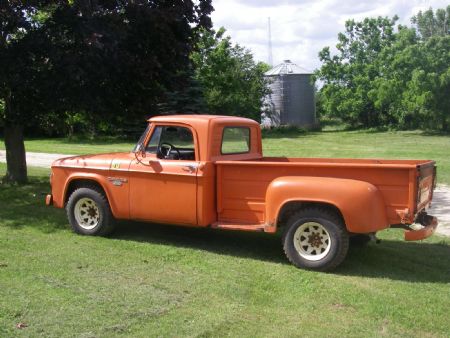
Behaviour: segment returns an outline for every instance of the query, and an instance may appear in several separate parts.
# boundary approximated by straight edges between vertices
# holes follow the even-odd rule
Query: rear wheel
[[[328,271],[337,267],[345,258],[348,250],[349,242],[349,237],[341,218],[333,213],[321,208],[305,208],[293,214],[289,219],[283,237],[283,245],[285,253],[289,260],[297,267],[320,271]]]
[[[112,232],[114,228],[114,219],[111,212],[109,204],[103,192],[95,186],[90,187],[84,187],[76,189],[70,196],[66,208],[67,215],[72,228],[77,233],[87,235],[96,235],[105,236]]]

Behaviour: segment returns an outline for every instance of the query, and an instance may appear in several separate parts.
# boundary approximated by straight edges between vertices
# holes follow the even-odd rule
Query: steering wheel
[[[167,142],[164,142],[159,145],[159,152],[163,157],[164,159],[168,159],[170,158],[170,154],[172,150],[176,151],[178,158],[176,159],[180,159],[181,158],[181,154],[179,150],[173,145]]]

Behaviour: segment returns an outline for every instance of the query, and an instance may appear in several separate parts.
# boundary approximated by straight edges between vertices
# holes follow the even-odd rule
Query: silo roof
[[[284,60],[284,61],[271,69],[269,71],[265,72],[265,76],[287,75],[292,74],[312,74],[312,72],[307,70],[307,69],[301,67],[289,60]]]

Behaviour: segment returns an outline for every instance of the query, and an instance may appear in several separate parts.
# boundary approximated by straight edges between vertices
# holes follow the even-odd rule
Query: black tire
[[[284,251],[287,257],[292,264],[299,268],[321,271],[329,271],[335,268],[342,263],[347,254],[349,245],[349,237],[344,224],[340,217],[334,213],[322,208],[311,207],[300,210],[294,213],[289,219],[282,237]],[[309,254],[307,250],[313,250]]]
[[[364,234],[357,234],[350,236],[350,246],[353,247],[364,247],[368,245],[368,244],[372,239],[370,235]]]
[[[105,236],[111,233],[114,229],[114,219],[107,199],[102,190],[94,186],[89,186],[76,189],[70,196],[66,206],[66,212],[71,226],[74,232],[84,235]],[[79,208],[90,208],[89,213],[92,209],[92,218],[98,221],[89,223],[84,221],[83,218],[86,213],[78,212]],[[86,219],[90,220],[88,215]]]

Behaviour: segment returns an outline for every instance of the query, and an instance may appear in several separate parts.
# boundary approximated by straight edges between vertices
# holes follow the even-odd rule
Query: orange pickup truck
[[[351,237],[374,237],[376,232],[392,227],[405,228],[405,240],[420,240],[429,236],[436,230],[437,218],[427,215],[425,210],[430,205],[436,180],[435,161],[422,160],[340,159],[268,157],[262,155],[261,131],[258,123],[250,119],[222,116],[194,115],[174,115],[151,118],[145,131],[132,152],[79,156],[60,159],[52,164],[51,183],[52,192],[46,198],[46,204],[66,209],[69,221],[75,232],[86,235],[106,235],[113,230],[115,219],[125,219],[201,227],[274,233],[281,229],[284,250],[289,260],[297,267],[323,271],[333,269],[345,259]]]

